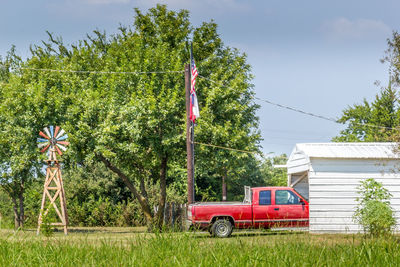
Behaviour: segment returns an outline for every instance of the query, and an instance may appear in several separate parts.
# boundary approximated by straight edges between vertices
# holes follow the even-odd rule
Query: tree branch
[[[132,193],[136,199],[138,199],[139,203],[141,206],[146,217],[149,222],[152,222],[152,215],[150,207],[148,203],[148,199],[141,195],[138,191],[135,186],[123,172],[118,168],[112,164],[109,160],[105,158],[102,154],[99,153],[95,155],[105,164],[105,166],[108,168],[119,176],[123,181],[128,188]]]

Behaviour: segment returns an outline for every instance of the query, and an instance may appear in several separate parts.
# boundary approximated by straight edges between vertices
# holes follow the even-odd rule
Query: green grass
[[[58,233],[52,238],[37,237],[33,230],[24,232],[0,231],[0,266],[150,266],[400,266],[400,241],[398,237],[382,239],[366,239],[358,235],[313,235],[306,233],[280,232],[259,232],[237,233],[232,238],[222,239],[214,239],[203,233],[180,233],[148,234],[137,228],[88,228],[72,230],[68,236]]]

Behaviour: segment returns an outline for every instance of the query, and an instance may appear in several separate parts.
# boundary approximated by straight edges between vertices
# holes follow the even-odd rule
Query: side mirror
[[[301,200],[299,202],[303,205],[305,205],[305,203],[303,199],[299,199]]]

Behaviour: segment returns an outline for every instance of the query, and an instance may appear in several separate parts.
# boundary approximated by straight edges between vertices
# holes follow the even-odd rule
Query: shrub
[[[384,188],[382,184],[371,178],[361,182],[360,186],[357,189],[360,196],[356,198],[358,205],[352,219],[363,227],[364,233],[375,237],[385,235],[391,233],[396,223],[394,216],[394,213],[390,205],[390,198],[393,196]]]
[[[50,218],[49,214],[43,214],[41,228],[41,232],[45,237],[49,237],[53,236],[54,232],[54,230],[51,224],[52,222],[51,218]]]

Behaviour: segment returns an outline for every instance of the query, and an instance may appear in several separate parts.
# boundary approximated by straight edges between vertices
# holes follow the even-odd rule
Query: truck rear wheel
[[[226,219],[217,219],[213,224],[211,227],[211,233],[212,235],[217,237],[224,238],[229,237],[231,234],[233,229],[232,225],[230,221]]]

